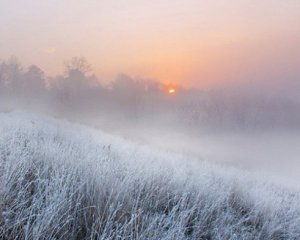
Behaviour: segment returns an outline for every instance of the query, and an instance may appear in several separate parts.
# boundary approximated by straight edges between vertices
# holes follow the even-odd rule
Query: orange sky
[[[231,81],[238,81],[249,78],[266,78],[272,75],[273,70],[280,71],[294,71],[298,74],[296,67],[299,63],[300,53],[298,41],[300,34],[300,1],[290,0],[281,1],[277,0],[244,0],[240,1],[230,0],[214,0],[210,1],[192,0],[101,0],[29,0],[25,1],[15,0],[2,0],[0,4],[0,58],[5,59],[12,55],[17,56],[24,65],[35,63],[44,69],[47,74],[54,75],[63,71],[63,62],[74,56],[85,56],[91,64],[95,73],[103,81],[109,81],[121,72],[131,75],[158,79],[167,83],[175,82],[184,85],[207,87]]]

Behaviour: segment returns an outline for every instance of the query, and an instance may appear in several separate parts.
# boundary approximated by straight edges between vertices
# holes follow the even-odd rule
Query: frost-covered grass
[[[101,132],[49,118],[17,112],[0,115],[0,231],[1,239],[157,239],[264,239],[300,239],[300,194],[263,180],[241,171],[197,161],[191,158],[136,145]]]

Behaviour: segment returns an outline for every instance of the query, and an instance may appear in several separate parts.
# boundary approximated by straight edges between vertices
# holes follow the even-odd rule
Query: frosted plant
[[[245,172],[231,168],[218,166],[177,154],[156,150],[146,146],[138,146],[123,139],[77,125],[40,116],[18,112],[0,115],[0,189],[1,193],[0,206],[0,234],[2,239],[156,239],[238,239],[300,239],[300,196],[298,192],[289,190]]]

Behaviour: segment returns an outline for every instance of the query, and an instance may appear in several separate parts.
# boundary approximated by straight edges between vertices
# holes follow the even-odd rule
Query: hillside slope
[[[0,114],[0,231],[1,239],[173,239],[300,239],[300,194],[238,170],[218,166],[180,155],[156,150],[146,146],[139,146],[116,137],[91,129],[46,117],[19,112]]]

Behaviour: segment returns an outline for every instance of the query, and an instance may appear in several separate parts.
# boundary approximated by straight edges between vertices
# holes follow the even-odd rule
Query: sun
[[[175,94],[176,92],[177,91],[173,88],[169,88],[171,89],[168,89],[168,93],[171,94]]]

